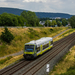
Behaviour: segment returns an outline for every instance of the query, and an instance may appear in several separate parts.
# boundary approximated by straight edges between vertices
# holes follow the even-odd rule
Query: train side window
[[[43,45],[43,50],[47,48],[48,46],[49,48],[49,43],[45,45]]]
[[[53,41],[51,41],[51,44],[53,44]]]
[[[38,47],[36,48],[37,52],[40,51],[40,47]]]

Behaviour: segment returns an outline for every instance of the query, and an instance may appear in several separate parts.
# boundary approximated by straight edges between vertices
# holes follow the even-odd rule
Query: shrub
[[[31,39],[35,37],[33,36],[35,35],[31,34],[29,36]]]
[[[30,33],[31,32],[34,30],[32,28],[28,28]]]
[[[46,34],[48,33],[45,31],[41,31],[41,33]]]
[[[50,30],[51,31],[53,31],[52,27]]]
[[[3,31],[1,35],[1,40],[5,42],[10,43],[14,38],[14,36],[10,33],[12,32],[8,32],[10,31],[5,27],[4,33]]]

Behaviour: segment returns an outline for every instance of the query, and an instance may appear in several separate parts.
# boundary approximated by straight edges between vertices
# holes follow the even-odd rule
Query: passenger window
[[[49,43],[43,46],[43,50],[47,48],[48,46],[49,48]]]
[[[40,51],[40,47],[38,47],[36,48],[37,52]]]

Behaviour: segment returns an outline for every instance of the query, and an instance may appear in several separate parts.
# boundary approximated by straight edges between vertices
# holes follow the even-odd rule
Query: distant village
[[[63,18],[60,17],[51,17],[51,19],[53,19],[48,21],[52,22],[52,20],[61,19]],[[45,21],[39,21],[39,25],[40,24],[44,26],[45,26]],[[68,21],[68,25],[67,23],[66,27],[71,25],[70,24]],[[68,20],[68,18],[65,19]],[[54,26],[57,27],[57,25]],[[62,24],[62,21],[61,22]]]

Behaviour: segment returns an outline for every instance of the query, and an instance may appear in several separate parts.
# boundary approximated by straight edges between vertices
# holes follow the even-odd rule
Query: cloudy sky
[[[75,0],[0,0],[0,7],[9,7],[23,9],[28,10],[36,12],[48,12],[61,13],[67,13],[73,15],[75,15]]]

